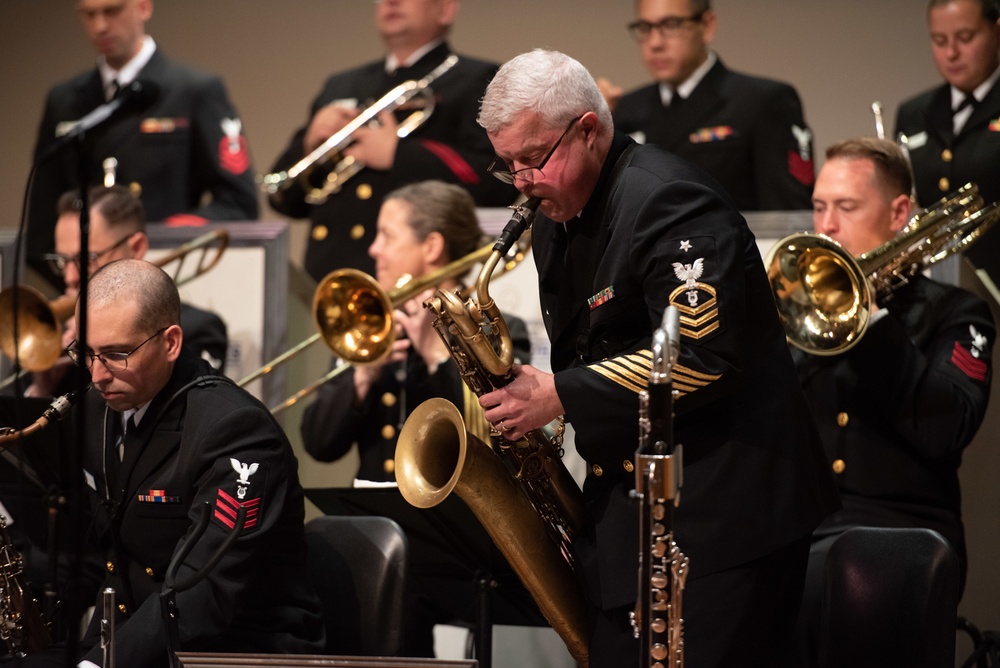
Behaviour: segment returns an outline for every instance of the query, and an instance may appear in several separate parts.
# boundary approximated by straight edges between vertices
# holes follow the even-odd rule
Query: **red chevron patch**
[[[235,528],[238,511],[241,506],[247,509],[243,530],[247,531],[255,527],[259,521],[260,497],[241,502],[236,499],[221,489],[219,489],[217,495],[215,506],[214,517],[217,521],[230,529]]]
[[[954,345],[951,361],[964,373],[969,377],[980,382],[985,382],[987,374],[987,367],[986,363],[979,359],[972,356],[970,352],[963,347],[956,341]]]

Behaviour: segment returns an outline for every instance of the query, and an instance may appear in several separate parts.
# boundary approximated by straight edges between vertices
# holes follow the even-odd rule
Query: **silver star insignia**
[[[692,248],[692,245],[689,240],[682,240],[680,243],[680,250],[687,252],[688,251]]]

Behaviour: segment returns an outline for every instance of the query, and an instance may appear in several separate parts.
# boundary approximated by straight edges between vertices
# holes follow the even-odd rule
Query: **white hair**
[[[477,121],[487,132],[492,134],[511,124],[525,110],[538,114],[549,127],[562,128],[575,118],[592,111],[598,116],[603,133],[609,137],[613,130],[612,116],[607,104],[592,76],[582,64],[563,53],[538,49],[514,57],[501,67],[487,88],[481,104]]]

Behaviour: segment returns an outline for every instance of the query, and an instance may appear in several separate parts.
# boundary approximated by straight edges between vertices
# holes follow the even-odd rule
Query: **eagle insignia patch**
[[[217,523],[230,530],[236,527],[239,512],[242,507],[246,509],[242,532],[253,531],[259,524],[262,498],[260,491],[263,483],[253,477],[262,472],[260,463],[244,463],[234,458],[229,458],[229,464],[236,474],[235,489],[230,487],[230,483],[218,488],[214,506],[213,518]],[[255,492],[252,496],[251,489]]]
[[[705,266],[704,258],[698,258],[691,263],[673,262],[674,274],[683,284],[674,289],[669,296],[669,302],[680,310],[680,334],[693,339],[700,339],[720,328],[716,288],[698,280],[704,272]]]

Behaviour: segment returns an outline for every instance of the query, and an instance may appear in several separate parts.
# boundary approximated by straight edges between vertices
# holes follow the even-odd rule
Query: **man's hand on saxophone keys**
[[[482,395],[479,399],[480,404],[484,409],[484,416],[503,437],[512,441],[518,440],[528,432],[546,425],[564,413],[561,401],[556,391],[553,375],[528,365],[513,364],[512,369],[515,379],[504,387]]]

